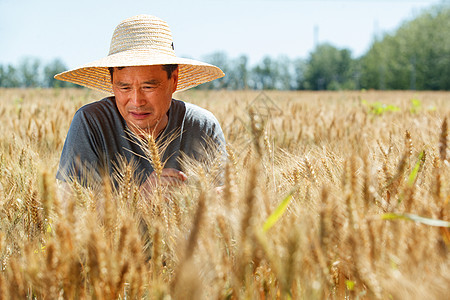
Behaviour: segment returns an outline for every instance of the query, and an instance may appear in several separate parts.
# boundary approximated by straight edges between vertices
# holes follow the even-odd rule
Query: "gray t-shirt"
[[[143,181],[152,173],[153,169],[143,150],[128,128],[125,121],[118,111],[114,97],[108,97],[96,102],[88,104],[80,108],[74,116],[68,132],[61,156],[56,178],[65,181],[73,176],[82,181],[86,167],[98,179],[104,174],[113,175],[121,165],[121,160],[135,163],[137,172]],[[225,153],[225,139],[221,128],[217,120],[211,112],[192,104],[173,99],[168,114],[168,125],[158,137],[157,141],[166,139],[177,130],[176,138],[169,144],[163,156],[163,161],[167,160],[164,168],[173,168],[182,170],[179,160],[181,153],[200,161],[205,158],[205,149],[209,149],[211,145],[216,145],[223,154]]]

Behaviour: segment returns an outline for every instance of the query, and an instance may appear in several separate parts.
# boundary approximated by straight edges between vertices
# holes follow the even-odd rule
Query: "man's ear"
[[[108,70],[110,74],[111,84],[113,83],[113,77],[114,67],[109,67]]]
[[[179,67],[173,71],[172,74],[171,79],[173,82],[173,89],[172,93],[174,93],[176,91],[178,82],[179,68]]]

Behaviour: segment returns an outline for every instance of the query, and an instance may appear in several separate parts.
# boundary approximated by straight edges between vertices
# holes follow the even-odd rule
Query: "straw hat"
[[[73,83],[97,90],[112,93],[112,88],[109,67],[118,67],[152,65],[179,64],[179,75],[177,91],[185,90],[201,84],[225,76],[220,68],[200,61],[177,57],[174,52],[172,35],[169,27],[167,23],[159,18],[147,15],[139,15],[127,19],[121,22],[116,28],[113,35],[108,56],[84,65],[78,68],[55,75],[56,79]]]

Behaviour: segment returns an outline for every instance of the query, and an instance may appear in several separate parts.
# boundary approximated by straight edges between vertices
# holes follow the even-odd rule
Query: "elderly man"
[[[108,56],[75,69],[56,75],[56,79],[67,81],[98,90],[109,92],[114,95],[84,106],[77,111],[72,121],[61,156],[57,179],[67,181],[75,178],[82,181],[86,175],[83,170],[90,169],[98,179],[105,174],[112,175],[124,161],[135,165],[143,183],[156,180],[155,172],[142,144],[142,140],[151,138],[160,143],[166,143],[166,148],[162,160],[166,162],[157,179],[166,184],[173,184],[186,181],[186,175],[181,169],[180,159],[182,154],[197,160],[205,159],[209,147],[214,144],[223,154],[225,145],[224,135],[214,115],[203,108],[171,98],[174,92],[187,89],[223,76],[223,72],[217,67],[202,62],[177,57],[174,52],[172,36],[167,23],[156,17],[145,15],[140,15],[122,21],[114,31]]]

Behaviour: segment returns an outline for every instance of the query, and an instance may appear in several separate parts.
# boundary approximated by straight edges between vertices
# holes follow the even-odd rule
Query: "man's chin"
[[[154,127],[148,126],[148,123],[144,124],[143,124],[140,122],[135,122],[131,124],[131,127],[129,123],[128,126],[135,134],[142,135],[146,135],[150,133]]]

